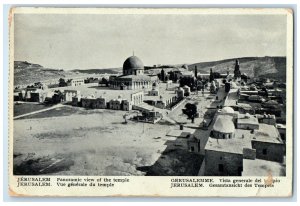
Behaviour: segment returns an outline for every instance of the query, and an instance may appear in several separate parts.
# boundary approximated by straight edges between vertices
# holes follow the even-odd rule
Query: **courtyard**
[[[161,155],[167,146],[166,143],[175,139],[174,137],[166,137],[165,134],[177,125],[137,123],[130,121],[125,125],[123,120],[124,111],[101,110],[88,110],[81,108],[75,108],[65,106],[25,117],[14,121],[14,174],[44,174],[67,175],[145,175],[145,173],[139,169],[145,166],[153,165]]]

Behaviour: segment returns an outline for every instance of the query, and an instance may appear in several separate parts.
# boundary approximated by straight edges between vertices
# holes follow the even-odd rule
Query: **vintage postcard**
[[[11,9],[9,19],[10,43],[9,116],[9,191],[11,196],[129,196],[192,197],[288,197],[292,195],[293,173],[293,11],[287,8],[235,9],[194,9],[138,8],[27,8],[17,7]]]

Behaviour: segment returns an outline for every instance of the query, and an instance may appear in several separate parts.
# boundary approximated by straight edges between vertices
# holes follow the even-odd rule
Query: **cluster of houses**
[[[84,96],[80,94],[80,91],[76,90],[65,90],[64,93],[64,100],[65,102],[69,102],[74,106],[80,106],[85,108],[96,109],[104,109],[121,110],[128,111],[132,110],[132,105],[137,104],[139,104],[143,102],[144,93],[142,92],[136,92],[131,94],[130,100],[126,99],[124,99],[119,95],[117,99],[113,99],[107,100],[107,98],[102,96],[98,97],[93,96],[95,95]]]
[[[270,165],[278,163],[283,164],[285,157],[285,143],[278,130],[276,124],[275,116],[263,115],[262,116],[250,115],[249,113],[241,114],[230,107],[225,107],[217,113],[210,136],[205,146],[205,168],[204,175],[213,175],[224,176],[222,175],[239,176],[248,173],[247,168],[258,164],[258,160],[264,160],[269,162],[261,165],[266,164]]]
[[[224,87],[216,87],[221,92],[225,92],[226,96],[220,104],[220,109],[216,112],[212,121],[212,125],[209,137],[207,139],[191,134],[187,141],[189,151],[205,155],[203,167],[201,175],[212,176],[237,176],[253,174],[252,168],[260,168],[261,170],[273,168],[278,168],[278,165],[285,165],[286,145],[285,146],[286,137],[286,126],[278,122],[277,116],[272,113],[273,109],[270,105],[277,105],[278,102],[267,97],[268,100],[260,104],[269,109],[262,112],[258,112],[249,104],[252,102],[251,98],[244,99],[244,94],[251,96],[253,91],[249,90],[243,89],[239,82],[235,81],[233,82],[225,82]],[[279,175],[284,175],[281,170],[273,172]],[[264,93],[260,91],[255,91],[256,94],[263,95]],[[216,83],[212,85],[211,91],[215,89]],[[262,174],[262,171],[255,171],[255,174]],[[277,95],[283,95],[277,89]]]

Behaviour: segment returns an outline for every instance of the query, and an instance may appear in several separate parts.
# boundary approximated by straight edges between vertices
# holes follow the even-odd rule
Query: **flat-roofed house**
[[[243,129],[252,130],[259,129],[259,123],[257,118],[252,115],[251,115],[247,113],[248,114],[243,115],[239,115],[238,119],[237,120],[237,128],[239,129]]]
[[[69,102],[71,102],[73,98],[74,97],[80,95],[80,91],[76,90],[64,90],[64,101]]]

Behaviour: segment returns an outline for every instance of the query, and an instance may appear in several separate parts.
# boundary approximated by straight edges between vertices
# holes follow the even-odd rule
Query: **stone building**
[[[67,81],[67,86],[79,86],[84,84],[84,79],[71,79]]]
[[[219,115],[225,115],[233,117],[237,117],[236,116],[234,109],[231,107],[224,107],[219,111]]]
[[[109,109],[116,110],[121,110],[121,106],[122,100],[120,99],[113,99],[109,101]]]
[[[133,105],[137,105],[143,103],[144,99],[144,92],[138,92],[131,94],[131,101]]]
[[[255,131],[254,137],[251,142],[252,144],[252,148],[256,150],[256,158],[276,162],[283,163],[285,154],[285,146],[283,141],[280,136],[280,134],[278,130],[274,125],[270,125],[261,123],[259,126],[259,130]]]
[[[285,144],[286,140],[286,125],[280,124],[276,124],[276,128],[277,128],[280,134],[281,138]]]
[[[78,96],[74,96],[72,99],[72,104],[71,102],[72,106],[82,106],[81,101],[81,95],[76,95]]]
[[[64,90],[64,101],[69,102],[71,102],[73,98],[74,97],[80,95],[80,91],[76,90]]]
[[[237,120],[237,128],[240,129],[255,130],[259,129],[259,123],[257,118],[247,113],[247,114],[244,115],[240,114],[238,119]]]
[[[158,77],[157,76],[153,76],[145,75],[144,72],[144,65],[142,61],[137,57],[136,56],[132,56],[128,58],[124,61],[123,68],[123,75],[111,78],[110,79],[110,88],[114,89],[125,90],[132,90],[149,89],[151,88],[153,83],[158,81]]]
[[[148,94],[150,96],[159,96],[159,88],[157,84],[158,83],[153,83],[152,88],[153,89],[149,91]]]
[[[259,120],[259,122],[271,125],[276,125],[276,117],[277,116],[268,114],[265,114],[261,115],[257,115],[257,116]]]
[[[179,87],[177,91],[176,89],[176,95],[178,99],[183,99],[184,97],[184,89],[181,87]]]
[[[187,141],[187,146],[189,151],[192,152],[199,153],[200,155],[200,139],[197,139],[194,135],[190,135]]]
[[[205,146],[205,163],[204,174],[208,176],[212,175],[223,176],[239,176],[243,175],[244,167],[245,163],[249,169],[249,164],[257,165],[263,161],[256,161],[257,159],[266,161],[283,163],[285,155],[285,147],[284,142],[281,138],[277,128],[273,125],[258,123],[258,120],[252,120],[257,117],[250,115],[245,116],[250,116],[247,120],[251,119],[251,121],[244,124],[244,122],[239,122],[239,120],[244,118],[245,115],[240,115],[237,119],[237,128],[234,127],[234,120],[231,116],[218,114],[210,136]]]
[[[31,92],[30,95],[30,101],[33,102],[43,102],[44,100],[43,96],[41,92]]]
[[[184,85],[183,88],[184,92],[184,96],[190,96],[191,92],[190,87],[186,85]]]
[[[234,152],[230,153],[225,150],[224,151],[206,150],[205,151],[205,173],[203,173],[207,176],[240,176],[242,175],[243,167],[243,154]]]
[[[125,99],[123,99],[121,103],[121,109],[125,111],[129,111],[132,110],[132,103],[129,101]]]
[[[23,89],[17,93],[14,94],[18,100],[19,101],[37,102],[44,102],[45,99],[47,94],[48,93],[43,90],[35,87],[33,88],[29,88]]]
[[[233,123],[232,118],[231,116],[223,115],[219,115],[216,120],[214,125],[213,126],[212,134],[214,138],[221,139],[230,139],[234,137],[235,127]]]
[[[85,98],[81,98],[81,101],[82,107],[86,108],[97,109],[105,109],[107,108],[106,99],[107,98],[101,97],[97,98],[93,97],[87,97]]]

